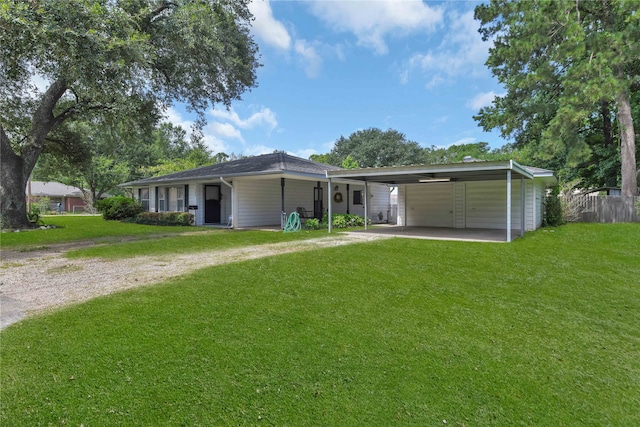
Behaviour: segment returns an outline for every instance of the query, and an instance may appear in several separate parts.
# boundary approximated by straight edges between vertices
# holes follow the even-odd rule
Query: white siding
[[[466,183],[454,183],[454,228],[465,228],[465,199]]]
[[[388,221],[388,216],[390,212],[390,190],[388,186],[379,184],[369,184],[369,194],[374,196],[368,199],[369,207],[368,209],[369,213],[369,217],[373,223],[376,223]]]
[[[273,179],[248,179],[243,178],[234,180],[234,187],[236,191],[237,203],[237,219],[235,223],[238,228],[273,225],[280,225],[281,221],[281,186],[279,178]]]
[[[399,185],[398,188],[397,201],[398,205],[396,225],[399,226],[406,226],[406,213],[407,209],[406,204],[406,189],[407,185]]]
[[[466,228],[478,228],[501,229],[506,228],[506,217],[507,209],[506,205],[507,197],[506,191],[507,187],[505,180],[493,181],[467,182],[466,187],[465,207],[466,213],[465,218]],[[513,179],[512,184],[511,198],[512,200],[512,229],[519,229],[521,224],[520,185],[520,179]]]
[[[454,221],[454,188],[452,183],[429,183],[427,184],[412,184],[406,186],[407,222],[407,226],[453,227]]]

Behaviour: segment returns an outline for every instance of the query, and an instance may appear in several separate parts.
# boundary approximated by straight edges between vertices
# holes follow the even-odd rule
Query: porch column
[[[368,192],[369,194],[368,187],[368,183],[369,182],[365,181],[365,189],[364,194],[365,192],[364,203],[364,221],[365,231],[366,231],[368,227],[367,225],[368,221],[367,222],[368,216]]]
[[[511,209],[511,197],[512,177],[512,173],[510,169],[507,172],[507,199],[506,206],[507,210],[506,211],[507,215],[506,224],[507,229],[506,230],[506,241],[511,243]]]
[[[286,215],[285,208],[285,177],[281,178],[281,229],[285,228]]]
[[[523,237],[525,233],[525,205],[526,207],[525,198],[525,181],[524,176],[521,176],[520,184],[521,186],[520,201],[521,199],[521,228],[520,237]]]
[[[328,206],[328,233],[331,233],[332,229],[332,200],[333,202],[331,195],[332,183],[331,178],[328,178],[328,193],[329,197]]]

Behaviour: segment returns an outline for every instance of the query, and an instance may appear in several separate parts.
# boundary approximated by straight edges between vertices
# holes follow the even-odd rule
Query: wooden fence
[[[575,220],[582,222],[616,223],[621,222],[640,222],[640,216],[636,205],[640,197],[610,196],[572,195],[570,196],[564,196],[564,201],[569,212],[575,216]]]

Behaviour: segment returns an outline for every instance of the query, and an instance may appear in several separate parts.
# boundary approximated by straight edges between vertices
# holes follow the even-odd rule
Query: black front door
[[[220,185],[205,185],[205,223],[214,224],[220,223],[221,216],[220,211]]]

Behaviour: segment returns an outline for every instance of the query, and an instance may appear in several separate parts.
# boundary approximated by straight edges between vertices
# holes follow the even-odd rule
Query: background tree
[[[356,131],[347,138],[342,136],[338,139],[330,153],[323,155],[311,155],[311,160],[342,167],[343,163],[348,156],[361,167],[373,167],[414,164],[419,163],[422,157],[422,149],[417,142],[407,140],[403,133],[391,129],[384,131],[374,127],[369,129]]]
[[[589,158],[592,150],[587,141],[590,118],[600,113],[603,121],[603,137],[607,142],[610,134],[606,124],[608,113],[618,122],[622,195],[636,195],[638,191],[634,124],[631,101],[631,94],[638,80],[637,63],[640,56],[640,21],[636,2],[610,1],[582,1],[568,0],[523,2],[504,0],[493,0],[488,4],[476,6],[475,15],[481,22],[480,32],[485,40],[494,39],[487,64],[497,78],[507,89],[507,95],[495,99],[492,106],[481,110],[477,118],[484,129],[500,128],[505,137],[514,137],[518,146],[529,145],[538,153],[545,153],[549,159],[561,153],[574,165]]]
[[[134,99],[149,101],[157,107],[167,106],[173,101],[185,102],[189,108],[201,114],[212,104],[222,103],[228,106],[246,90],[255,85],[257,62],[257,47],[249,33],[252,17],[247,8],[248,0],[204,0],[140,1],[38,0],[32,1],[0,0],[0,156],[2,160],[0,187],[1,218],[2,226],[12,228],[27,227],[25,191],[27,181],[40,155],[49,143],[52,132],[66,123],[85,120],[87,115],[103,112],[121,116],[140,117],[140,110],[129,102]],[[44,89],[39,89],[35,82],[44,82]]]

